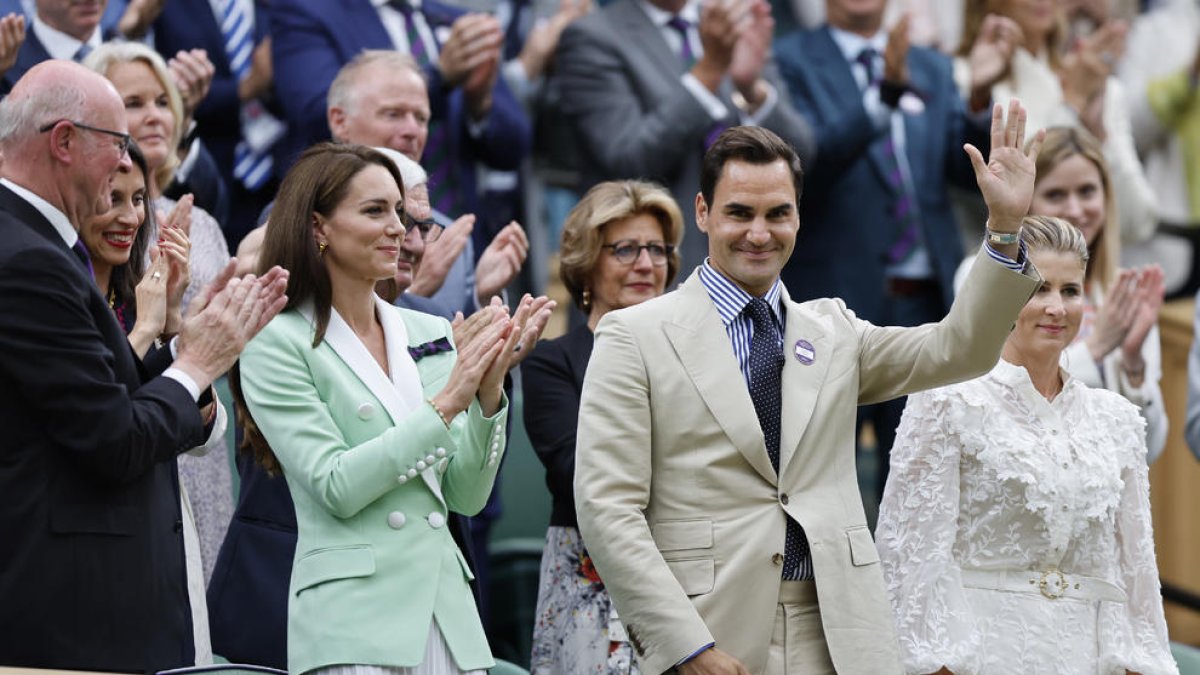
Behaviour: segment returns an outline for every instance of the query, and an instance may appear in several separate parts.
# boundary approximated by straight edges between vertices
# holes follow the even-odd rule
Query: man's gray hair
[[[401,175],[404,189],[409,190],[417,186],[427,183],[427,172],[415,161],[403,154],[393,149],[385,147],[375,147],[374,149],[385,155],[396,167]]]
[[[85,121],[88,100],[79,87],[53,81],[34,88],[25,95],[9,96],[0,101],[0,147],[9,147],[35,135],[42,126],[58,120],[70,120]]]
[[[352,112],[354,82],[359,71],[374,64],[386,65],[396,70],[409,70],[417,74],[424,80],[424,74],[416,61],[410,54],[394,50],[383,50],[377,49],[363,51],[339,70],[328,90],[327,97],[327,110],[337,108],[348,112]]]

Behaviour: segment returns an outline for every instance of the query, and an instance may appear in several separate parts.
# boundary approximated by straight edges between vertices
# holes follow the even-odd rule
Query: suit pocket
[[[55,534],[91,534],[121,536],[129,536],[133,534],[134,524],[137,520],[137,514],[132,506],[122,506],[110,507],[97,504],[58,504],[52,508],[50,516],[50,529]]]
[[[652,535],[657,547],[661,552],[665,552],[691,549],[710,549],[713,545],[713,525],[711,519],[692,519],[690,520],[678,520],[660,521],[652,526]]]
[[[694,596],[709,593],[713,590],[715,583],[715,567],[713,558],[667,561],[668,567],[684,591],[687,596]]]
[[[319,549],[306,554],[296,562],[293,572],[293,590],[297,595],[304,590],[329,581],[368,576],[375,574],[375,562],[371,546],[349,546],[343,547]]]
[[[852,565],[857,566],[863,566],[878,563],[880,559],[874,543],[867,526],[860,526],[847,529],[846,534],[848,539]]]

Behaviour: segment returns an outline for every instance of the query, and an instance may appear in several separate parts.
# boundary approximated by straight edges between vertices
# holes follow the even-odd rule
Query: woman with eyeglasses
[[[583,379],[593,347],[593,332],[604,313],[634,305],[661,295],[680,270],[677,249],[683,235],[682,214],[669,193],[660,186],[640,181],[613,181],[594,186],[567,216],[562,236],[560,276],[576,304],[587,316],[587,323],[556,339],[540,342],[522,366],[525,427],[535,451],[547,470],[546,481],[552,495],[553,507],[541,568],[531,666],[533,674],[592,673],[623,674],[640,672],[619,618],[592,563],[578,530],[573,491],[577,418]]]

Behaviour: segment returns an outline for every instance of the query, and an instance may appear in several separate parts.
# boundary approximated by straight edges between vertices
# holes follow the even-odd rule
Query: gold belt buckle
[[[1054,600],[1063,597],[1068,589],[1069,585],[1064,574],[1057,567],[1051,567],[1042,573],[1040,579],[1037,583],[1040,591],[1043,596],[1049,599]]]

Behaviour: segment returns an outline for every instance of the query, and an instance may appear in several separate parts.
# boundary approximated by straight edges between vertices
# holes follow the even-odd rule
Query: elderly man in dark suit
[[[606,7],[569,25],[562,35],[556,56],[564,112],[571,120],[583,146],[584,189],[602,180],[636,178],[655,181],[668,187],[681,207],[694,202],[704,151],[722,130],[732,125],[751,124],[768,128],[792,144],[806,163],[813,155],[814,140],[810,125],[792,108],[791,100],[771,61],[769,50],[774,23],[766,0],[736,0],[702,3],[697,0],[617,0]],[[680,250],[684,272],[702,262],[707,252],[706,237],[695,228],[692,209],[683,208],[688,225]]]
[[[285,304],[286,273],[277,269],[261,278],[230,279],[234,265],[197,301],[172,349],[156,362],[143,364],[134,356],[123,330],[90,276],[90,262],[77,234],[80,224],[111,207],[111,180],[120,166],[130,166],[124,104],[109,82],[82,67],[62,60],[34,65],[0,105],[0,150],[4,157],[0,187],[0,351],[0,509],[0,664],[43,668],[149,672],[194,664],[193,636],[186,589],[175,456],[202,441],[205,424],[197,404],[202,392],[234,362],[243,345]]]

